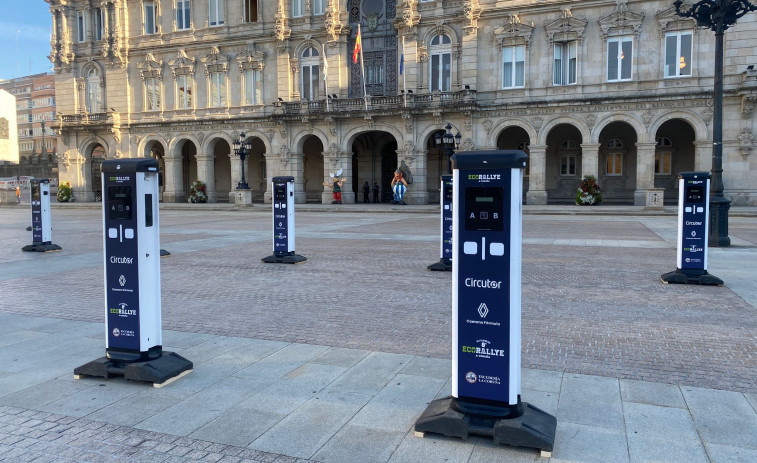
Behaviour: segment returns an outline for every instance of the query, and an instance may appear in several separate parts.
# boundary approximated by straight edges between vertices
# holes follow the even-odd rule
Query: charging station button
[[[478,247],[476,242],[475,242],[467,241],[469,242],[464,242],[463,249],[465,254],[470,255],[476,255],[478,252]]]

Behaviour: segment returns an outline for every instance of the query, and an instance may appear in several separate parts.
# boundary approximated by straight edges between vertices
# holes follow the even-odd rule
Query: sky
[[[52,20],[48,4],[43,0],[0,0],[0,79],[7,79],[51,71],[51,63],[47,57],[50,53],[50,36]]]

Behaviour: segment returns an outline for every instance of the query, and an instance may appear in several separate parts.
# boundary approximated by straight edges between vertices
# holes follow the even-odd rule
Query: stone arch
[[[583,174],[583,152],[582,145],[587,142],[589,133],[584,125],[581,131],[581,126],[576,124],[575,118],[559,118],[562,122],[548,125],[541,130],[539,138],[545,140],[541,143],[546,146],[545,153],[545,166],[544,173],[547,196],[552,203],[569,203],[573,201],[578,182]]]
[[[531,143],[535,144],[538,138],[538,133],[531,123],[524,119],[508,118],[499,121],[492,125],[487,137],[487,146],[496,147],[499,138],[504,131],[512,127],[516,127],[524,130],[527,134]]]
[[[678,194],[678,173],[686,171],[698,171],[698,161],[704,161],[705,156],[709,162],[712,151],[712,142],[697,141],[696,128],[686,119],[672,118],[663,122],[652,135],[655,141],[662,142],[655,146],[654,171],[654,188],[664,188],[664,199],[666,203],[674,204],[677,200]],[[708,166],[702,170],[710,170]]]
[[[378,127],[367,131],[365,126],[357,130],[353,130],[345,139],[349,141],[349,148],[343,151],[352,155],[353,163],[357,169],[354,178],[357,179],[354,186],[361,185],[366,181],[371,185],[378,184],[380,193],[379,201],[384,202],[391,200],[392,196],[390,184],[393,172],[397,169],[399,162],[398,150],[404,149],[403,139],[399,137],[397,131],[385,130],[385,127]],[[418,173],[414,165],[410,165],[411,172]],[[416,155],[413,153],[405,153],[405,157],[410,157]],[[425,190],[426,186],[419,181],[418,185],[422,185],[421,190]],[[410,192],[419,192],[414,187]],[[423,198],[428,194],[422,191]]]
[[[395,127],[385,124],[376,124],[375,127],[369,128],[362,126],[352,128],[348,130],[342,138],[342,145],[340,149],[345,152],[351,152],[352,146],[358,136],[363,133],[370,132],[386,132],[393,136],[399,145],[404,139],[401,132]]]
[[[711,140],[710,135],[709,128],[700,115],[692,111],[686,110],[678,110],[666,112],[655,118],[650,124],[648,132],[653,138],[661,126],[669,120],[678,119],[685,121],[693,128],[695,135],[695,140],[700,141]]]
[[[168,156],[174,158],[181,156],[181,149],[185,141],[190,141],[194,143],[195,147],[201,147],[202,145],[196,135],[189,133],[180,133],[175,136],[171,139],[167,153]]]
[[[626,203],[632,204],[634,200],[634,193],[637,188],[638,165],[640,161],[637,145],[644,142],[635,126],[630,122],[622,119],[614,120],[606,118],[601,131],[597,132],[597,141],[599,145],[597,157],[597,178],[602,191],[603,202]],[[645,132],[640,133],[644,136]]]
[[[547,138],[550,131],[559,125],[563,125],[563,124],[572,126],[579,131],[582,139],[582,143],[587,143],[591,138],[591,134],[586,123],[577,117],[569,116],[564,116],[551,119],[545,122],[543,126],[539,130],[536,145],[547,145]]]
[[[426,47],[434,37],[441,34],[447,35],[450,39],[452,48],[460,44],[460,36],[450,25],[442,24],[432,27],[423,34],[422,41],[422,45],[423,43]]]
[[[150,157],[150,149],[153,144],[157,142],[162,146],[163,150],[164,157],[168,151],[169,143],[163,136],[152,134],[154,135],[149,135],[140,140],[138,144],[137,152],[141,153],[142,157]]]
[[[633,128],[636,134],[636,143],[645,143],[649,142],[649,133],[641,120],[636,116],[626,113],[619,113],[606,116],[597,121],[591,132],[591,143],[598,143],[602,131],[609,125],[615,122],[624,122]]]
[[[329,145],[328,138],[324,132],[319,129],[314,128],[310,130],[304,129],[292,135],[293,145],[293,153],[302,153],[303,146],[306,141],[310,136],[318,137],[324,147],[324,151]]]
[[[156,135],[150,135],[139,142],[137,152],[142,154],[143,157],[157,159],[159,166],[159,200],[163,201],[163,193],[165,189],[165,157],[168,144],[163,137]],[[157,145],[160,149],[155,149]]]

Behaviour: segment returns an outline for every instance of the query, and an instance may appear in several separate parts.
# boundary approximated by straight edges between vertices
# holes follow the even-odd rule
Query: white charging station
[[[661,280],[665,283],[696,284],[707,285],[724,285],[723,281],[707,272],[709,228],[710,219],[709,208],[710,172],[680,172],[679,179],[678,224],[677,247],[677,267],[674,271],[661,275]]]
[[[177,354],[162,351],[160,260],[160,232],[158,206],[158,162],[152,158],[108,160],[102,163],[104,276],[105,288],[105,324],[106,356],[75,369],[75,376],[101,376],[122,375],[126,378],[163,384],[192,370],[192,363]]]
[[[261,260],[266,263],[288,263],[295,264],[304,262],[308,259],[295,253],[295,216],[294,193],[294,177],[288,176],[278,176],[272,178],[272,208],[273,254]]]
[[[49,179],[41,179],[35,178],[30,180],[31,195],[32,239],[32,244],[23,247],[21,251],[34,252],[42,252],[61,251],[61,247],[51,242],[52,238],[52,233],[50,203],[50,186]]]
[[[527,155],[519,150],[459,152],[452,156],[453,173],[452,215],[452,396],[432,401],[415,425],[416,433],[435,433],[466,438],[470,433],[493,437],[494,443],[536,448],[546,452],[552,452],[556,427],[556,418],[521,400],[521,297],[522,187]]]
[[[453,204],[453,183],[451,175],[441,175],[440,198],[440,260],[437,262],[428,266],[427,269],[431,271],[452,271],[452,246],[453,214],[452,208]]]

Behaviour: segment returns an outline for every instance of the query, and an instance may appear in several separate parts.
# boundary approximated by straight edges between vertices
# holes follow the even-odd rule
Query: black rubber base
[[[166,257],[171,256],[171,253],[166,250],[162,249],[160,249],[160,257]]]
[[[679,269],[675,269],[677,270],[661,275],[661,279],[663,283],[667,284],[671,283],[676,284],[691,284],[708,285],[723,286],[724,282],[719,278],[710,274],[706,271],[701,271],[693,273]]]
[[[61,251],[62,249],[61,247],[55,244],[49,243],[33,243],[33,244],[22,247],[22,251],[33,252],[48,252]]]
[[[557,421],[555,417],[525,402],[521,403],[523,413],[518,416],[510,418],[503,418],[467,413],[461,411],[457,404],[457,399],[450,397],[446,397],[431,402],[420,418],[415,423],[415,432],[434,433],[466,439],[471,434],[492,437],[495,444],[534,448],[549,452],[553,449]]]
[[[452,264],[451,260],[446,260],[442,258],[437,262],[428,266],[426,270],[433,271],[452,271]]]
[[[162,384],[183,373],[193,369],[193,363],[178,354],[164,351],[161,356],[153,360],[134,362],[120,361],[103,357],[76,368],[73,375],[82,376],[88,376],[108,378],[122,375],[124,379],[149,382],[156,384]]]
[[[295,254],[278,256],[274,254],[272,255],[261,259],[262,262],[267,263],[278,263],[297,264],[306,262],[307,258],[303,256]]]

